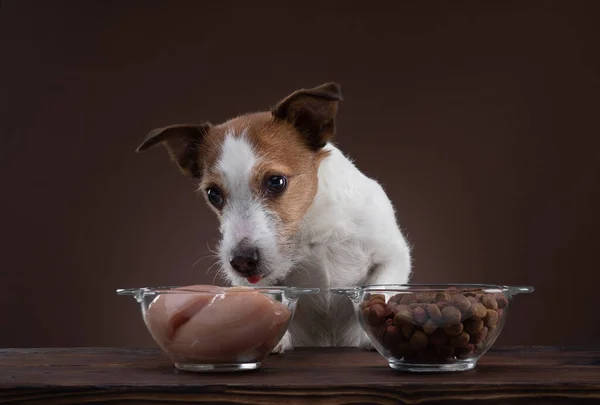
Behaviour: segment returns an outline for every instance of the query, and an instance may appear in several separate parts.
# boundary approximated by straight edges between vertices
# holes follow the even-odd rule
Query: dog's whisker
[[[194,267],[200,262],[207,259],[218,259],[218,257],[213,254],[211,254],[201,257],[198,259],[192,264],[192,268]]]

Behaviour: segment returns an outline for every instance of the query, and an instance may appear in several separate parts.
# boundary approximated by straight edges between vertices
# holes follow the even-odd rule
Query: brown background
[[[209,119],[215,123],[239,113],[266,108],[292,90],[332,80],[341,82],[345,98],[339,116],[339,145],[369,175],[383,182],[398,210],[399,219],[415,248],[415,282],[473,282],[535,285],[536,294],[519,297],[499,344],[587,344],[600,342],[598,243],[599,239],[600,31],[598,2],[565,1],[429,2],[371,2],[373,7],[350,6],[348,1],[312,2],[28,1],[4,0],[0,9],[1,73],[0,77],[1,293],[0,347],[93,345],[152,346],[133,299],[114,295],[118,287],[212,282],[214,273],[207,273],[209,258],[193,265],[217,239],[216,220],[193,190],[194,184],[179,174],[161,149],[137,156],[133,151],[149,129],[167,124]]]

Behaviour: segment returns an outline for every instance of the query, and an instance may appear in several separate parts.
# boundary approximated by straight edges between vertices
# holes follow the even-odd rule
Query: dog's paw
[[[292,350],[293,347],[291,343],[291,338],[288,331],[286,333],[279,343],[277,345],[271,352],[273,354],[281,354],[288,351]]]

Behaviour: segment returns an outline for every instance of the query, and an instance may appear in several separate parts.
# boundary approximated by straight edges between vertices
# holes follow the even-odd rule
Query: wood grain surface
[[[195,403],[240,404],[459,404],[465,403],[506,404],[600,404],[600,347],[584,348],[494,348],[481,359],[475,370],[457,373],[423,374],[403,373],[390,369],[384,359],[376,353],[349,348],[300,349],[281,355],[272,355],[260,370],[233,374],[201,374],[180,372],[157,350],[149,349],[89,348],[41,349],[0,349],[0,404],[178,404]]]

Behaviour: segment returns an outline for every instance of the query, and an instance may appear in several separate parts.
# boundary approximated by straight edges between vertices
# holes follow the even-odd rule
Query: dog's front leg
[[[272,351],[273,354],[281,354],[292,349],[293,348],[291,338],[290,332],[288,330],[283,337],[277,345]]]

